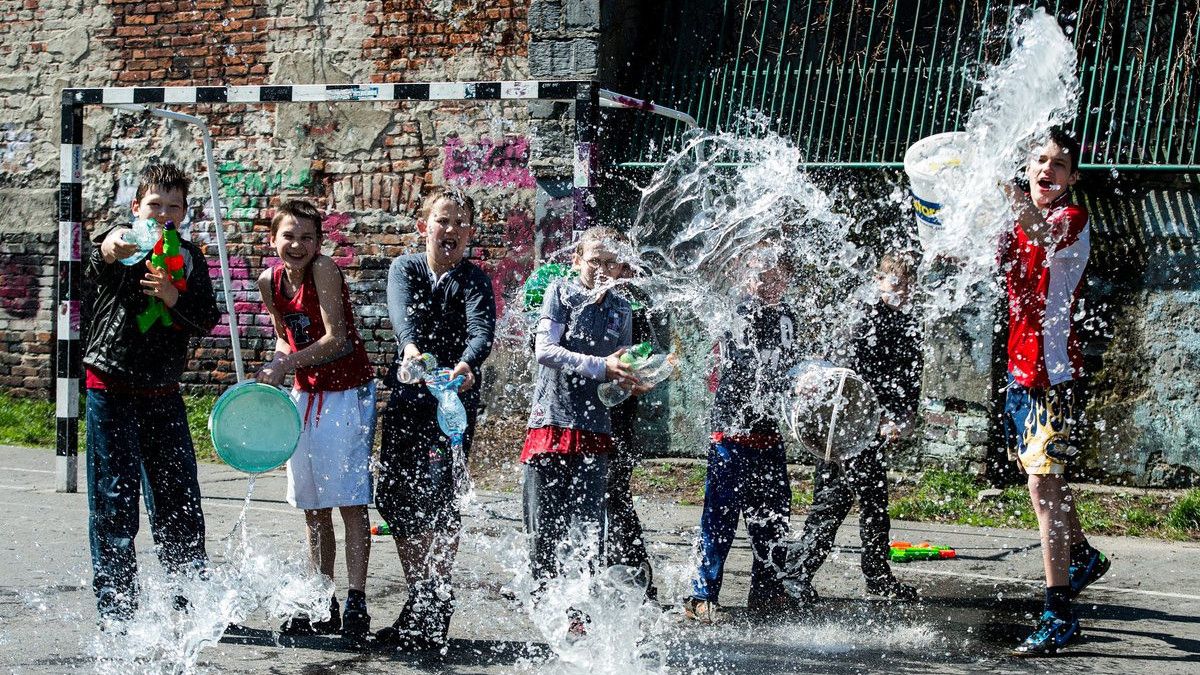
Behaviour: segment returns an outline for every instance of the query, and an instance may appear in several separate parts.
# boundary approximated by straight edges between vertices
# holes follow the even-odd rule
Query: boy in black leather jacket
[[[89,531],[94,578],[93,582],[102,629],[131,618],[137,606],[138,585],[134,541],[139,527],[138,498],[145,477],[147,510],[159,558],[168,573],[196,572],[206,563],[204,518],[201,509],[196,461],[178,381],[186,364],[190,338],[206,336],[220,319],[203,252],[188,240],[180,242],[186,282],[173,284],[168,273],[149,264],[149,254],[131,264],[122,264],[141,249],[123,239],[128,227],[114,226],[93,233],[94,246],[86,264],[85,279],[94,286],[85,360],[87,394],[86,430]],[[188,180],[176,166],[153,163],[142,172],[132,211],[136,218],[153,218],[161,225],[181,222],[186,215]],[[137,319],[153,302],[162,302],[171,323],[158,319],[142,329]]]

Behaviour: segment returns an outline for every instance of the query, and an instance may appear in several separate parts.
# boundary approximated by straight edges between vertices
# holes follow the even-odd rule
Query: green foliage
[[[1170,526],[1179,530],[1200,530],[1200,488],[1195,488],[1189,491],[1173,505],[1166,520]]]
[[[0,444],[5,444],[40,447],[52,447],[55,443],[56,429],[55,408],[54,403],[38,399],[15,398],[6,394],[0,394]]]
[[[184,400],[188,422],[197,458],[203,461],[221,462],[214,450],[208,428],[208,418],[217,397],[210,395],[185,396]]]
[[[56,440],[56,428],[55,407],[53,403],[41,400],[14,397],[0,393],[0,444],[7,444],[36,447],[54,447]],[[213,448],[207,426],[208,417],[216,398],[210,395],[198,396],[184,395],[188,422],[198,458],[204,461],[219,461]],[[86,437],[84,419],[81,415],[85,409],[85,399],[81,397],[80,404],[81,416],[79,420],[79,449],[86,452]]]

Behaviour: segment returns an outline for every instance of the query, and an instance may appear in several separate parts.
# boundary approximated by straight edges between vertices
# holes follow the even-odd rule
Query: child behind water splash
[[[330,620],[313,622],[306,616],[296,616],[284,625],[283,633],[293,635],[341,633],[351,641],[362,641],[369,631],[365,586],[370,544],[368,506],[372,499],[370,460],[375,424],[375,382],[365,347],[356,330],[347,284],[334,260],[320,253],[322,214],[310,203],[297,200],[284,203],[277,211],[270,225],[270,243],[281,264],[264,271],[258,279],[259,289],[277,334],[275,354],[257,375],[257,381],[279,387],[288,373],[295,372],[294,398],[303,418],[302,432],[293,457],[287,463],[289,503],[304,510],[311,562],[324,576],[333,579],[336,548],[332,519],[333,508],[339,509],[344,525],[349,590],[344,614],[340,612],[336,597],[330,599]]]
[[[631,367],[619,359],[632,340],[632,310],[629,302],[607,288],[623,265],[616,252],[621,234],[609,227],[593,227],[581,234],[572,260],[578,278],[558,278],[546,290],[536,330],[535,354],[538,365],[527,435],[520,458],[524,466],[523,502],[525,526],[530,538],[531,569],[535,579],[545,581],[562,573],[561,551],[575,543],[602,551],[605,525],[605,499],[609,456],[614,449],[609,409],[600,402],[596,389],[604,381],[615,381],[642,394]],[[569,631],[577,636],[586,632],[587,616],[577,610],[568,613]],[[589,541],[580,544],[580,535]]]
[[[888,445],[911,434],[915,426],[923,361],[920,321],[911,298],[916,266],[909,256],[893,252],[882,255],[875,278],[880,300],[870,308],[854,332],[852,369],[876,392],[883,414],[878,433],[866,449],[843,463],[818,461],[814,474],[814,499],[800,541],[789,547],[784,584],[792,598],[809,605],[819,599],[811,581],[833,548],[835,536],[856,498],[859,506],[860,537],[862,544],[861,566],[869,594],[896,600],[917,600],[917,590],[896,580],[888,563],[890,522],[888,511],[887,468],[885,453]]]
[[[776,571],[783,564],[783,550],[776,545],[787,535],[791,495],[786,466],[786,449],[777,418],[778,402],[788,385],[784,374],[803,356],[797,314],[782,300],[793,275],[791,260],[776,260],[770,247],[761,243],[742,264],[747,272],[742,283],[748,297],[736,307],[735,319],[717,345],[717,366],[713,380],[712,439],[709,449],[704,504],[700,526],[700,561],[692,582],[692,592],[683,605],[686,618],[711,624],[722,619],[718,603],[726,563],[740,517],[744,517],[754,556],[750,578],[749,611],[767,618],[795,605],[787,596]]]

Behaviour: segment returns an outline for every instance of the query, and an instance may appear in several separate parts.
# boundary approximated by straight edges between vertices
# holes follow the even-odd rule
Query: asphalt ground
[[[523,606],[505,590],[513,579],[512,548],[520,542],[519,497],[486,493],[467,522],[455,575],[459,607],[451,627],[451,642],[445,656],[394,654],[371,646],[353,648],[336,637],[280,638],[275,619],[255,615],[198,654],[197,672],[259,673],[426,672],[628,672],[638,667],[688,673],[894,672],[1200,672],[1200,544],[1132,538],[1094,537],[1091,542],[1112,557],[1112,570],[1077,601],[1085,637],[1055,659],[1019,660],[1007,651],[1029,632],[1041,604],[1041,556],[1036,531],[893,522],[893,538],[953,545],[959,556],[953,560],[893,565],[897,577],[922,589],[922,602],[895,605],[863,597],[854,516],[839,530],[838,549],[815,580],[822,600],[806,614],[783,624],[754,624],[743,613],[751,554],[741,533],[728,563],[722,599],[729,620],[711,627],[685,623],[676,605],[691,569],[700,508],[642,501],[639,505],[661,592],[661,606],[615,617],[613,626],[568,646],[539,630]],[[0,669],[16,673],[105,672],[163,672],[179,667],[170,657],[126,656],[96,629],[88,550],[86,493],[54,493],[54,456],[47,450],[0,446],[0,502],[4,526],[0,549]],[[287,483],[281,471],[259,477],[246,519],[257,549],[275,560],[304,561],[303,517],[283,500]],[[247,477],[221,465],[200,466],[210,554],[218,565],[246,497]],[[404,603],[407,588],[389,538],[375,537],[367,592],[375,629],[390,623]],[[144,515],[138,539],[139,563],[149,575],[157,568]]]

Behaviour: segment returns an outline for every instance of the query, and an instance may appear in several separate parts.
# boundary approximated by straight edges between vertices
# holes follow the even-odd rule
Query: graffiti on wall
[[[272,195],[281,190],[304,190],[312,185],[313,179],[310,170],[288,171],[278,170],[262,172],[256,171],[237,161],[225,161],[218,166],[218,176],[223,204],[226,209],[248,209],[255,207],[259,198]],[[239,217],[231,214],[230,217]]]
[[[0,287],[0,308],[11,317],[19,319],[29,319],[35,317],[40,307],[39,294],[41,264],[36,256],[25,254],[17,254],[1,253],[0,258],[0,279],[5,280]]]
[[[485,138],[469,143],[458,137],[450,137],[445,140],[443,175],[447,182],[469,185],[503,186],[518,188],[533,188],[537,182],[529,168],[529,144],[527,139],[522,137],[507,137],[498,140]]]
[[[322,233],[327,244],[325,249],[338,266],[343,268],[355,265],[357,258],[357,253],[355,244],[345,232],[346,228],[352,221],[350,214],[342,212],[328,213],[322,221]],[[332,249],[328,245],[332,243]]]

